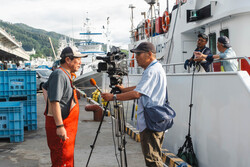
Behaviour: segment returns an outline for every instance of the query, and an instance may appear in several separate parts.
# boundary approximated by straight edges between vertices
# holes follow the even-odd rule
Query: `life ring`
[[[170,23],[170,19],[169,15],[167,11],[165,11],[162,18],[162,28],[165,33],[168,31]]]
[[[131,58],[133,60],[130,61],[130,65],[128,66],[133,67],[134,67],[134,52]]]
[[[149,37],[151,32],[151,23],[149,19],[146,19],[145,22],[145,27],[144,25],[145,31],[145,33],[147,37]]]
[[[138,41],[139,39],[138,31],[135,31],[134,36],[135,36],[135,40]]]

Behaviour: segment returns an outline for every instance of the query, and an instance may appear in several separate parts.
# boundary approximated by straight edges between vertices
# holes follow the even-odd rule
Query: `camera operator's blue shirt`
[[[141,133],[146,127],[146,125],[143,111],[145,106],[149,107],[153,105],[162,105],[165,103],[166,99],[166,91],[167,85],[166,74],[161,64],[156,61],[158,60],[154,60],[145,70],[142,75],[142,77],[140,81],[134,90],[142,94],[138,101],[137,122],[137,130],[138,128]]]

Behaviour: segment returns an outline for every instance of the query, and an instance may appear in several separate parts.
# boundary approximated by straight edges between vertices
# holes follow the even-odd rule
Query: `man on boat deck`
[[[79,110],[79,106],[77,97],[76,92],[72,84],[72,73],[76,72],[80,68],[81,62],[81,57],[87,56],[74,51],[71,47],[65,47],[60,55],[61,59],[60,61],[61,65],[57,70],[53,71],[48,80],[43,87],[45,98],[47,102],[45,113],[44,112],[46,119],[45,126],[47,138],[47,142],[50,152],[52,167],[63,167],[61,166],[74,167],[74,151],[75,139],[77,131],[78,124]]]
[[[205,34],[199,34],[198,37],[197,44],[197,48],[194,50],[200,52],[207,55],[210,54],[211,54],[211,50],[207,47],[206,46],[208,40],[208,36]],[[200,63],[201,66],[204,70],[201,69],[201,71],[204,71],[209,72],[210,70],[210,63],[211,65],[212,61],[207,61],[204,59],[197,59],[195,60],[195,56],[193,53],[193,56],[189,59],[186,60],[184,66],[184,67],[186,70],[188,65],[189,66],[195,65],[195,61],[196,61]]]
[[[166,92],[167,85],[166,74],[160,63],[156,59],[156,51],[155,46],[151,43],[147,42],[143,42],[137,46],[138,47],[129,51],[136,54],[136,60],[139,66],[141,66],[144,70],[142,77],[140,81],[137,86],[129,87],[125,88],[121,86],[116,86],[121,90],[121,94],[114,95],[109,93],[103,93],[102,98],[107,101],[111,101],[115,99],[122,101],[126,100],[139,99],[138,105],[137,118],[137,127],[140,131],[141,145],[145,160],[147,166],[154,167],[162,167],[163,163],[161,157],[161,149],[163,142],[164,136],[164,132],[157,132],[149,130],[146,126],[144,114],[144,106],[163,105],[166,100]]]
[[[206,59],[207,61],[211,61],[211,62],[215,59],[233,58],[237,57],[236,56],[236,54],[232,48],[230,44],[229,39],[225,36],[221,36],[220,38],[219,36],[217,43],[217,47],[220,53],[216,55],[202,53],[200,52],[194,52],[194,53],[196,57]],[[237,71],[238,67],[238,63],[236,59],[233,59],[229,60],[225,60],[221,61],[221,63],[224,69],[224,71]]]

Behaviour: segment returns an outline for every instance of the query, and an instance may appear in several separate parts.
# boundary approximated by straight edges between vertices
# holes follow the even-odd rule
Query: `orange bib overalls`
[[[77,96],[76,91],[73,87],[71,79],[69,75],[61,68],[60,69],[62,70],[66,73],[70,80],[72,88],[73,88],[73,96],[75,104],[73,107],[71,105],[70,113],[67,118],[63,120],[63,123],[67,133],[68,139],[64,141],[56,134],[56,125],[53,116],[48,116],[47,113],[47,105],[46,108],[45,113],[44,113],[46,118],[45,125],[46,132],[47,138],[47,143],[50,150],[51,161],[52,163],[52,167],[66,167],[64,166],[70,167],[74,167],[74,153],[75,139],[77,131],[78,126],[79,110],[79,105]]]

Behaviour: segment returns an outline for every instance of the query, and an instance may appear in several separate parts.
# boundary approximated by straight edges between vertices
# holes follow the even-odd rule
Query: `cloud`
[[[22,23],[26,24],[35,28],[43,29],[48,31],[52,31],[71,36],[71,37],[80,38],[78,34],[82,31],[83,22],[86,17],[90,17],[92,26],[96,27],[95,31],[101,31],[103,24],[106,28],[106,20],[108,16],[110,18],[110,22],[111,40],[114,44],[118,44],[124,46],[128,45],[129,41],[129,32],[131,27],[131,23],[130,19],[131,11],[129,8],[129,4],[132,4],[137,7],[134,10],[134,24],[136,25],[144,18],[141,14],[142,10],[148,12],[149,6],[144,0],[107,0],[105,1],[99,0],[39,0],[1,0],[0,13],[0,19],[10,22],[15,23]],[[161,4],[161,15],[166,6],[165,0],[158,0]]]

